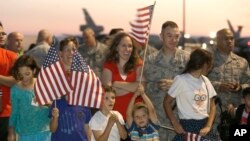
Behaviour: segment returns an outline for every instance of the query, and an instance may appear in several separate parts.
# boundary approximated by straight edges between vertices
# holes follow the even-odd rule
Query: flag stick
[[[160,125],[161,128],[163,128],[174,131],[174,128],[173,127],[163,126],[165,125]]]
[[[146,41],[145,48],[144,52],[143,61],[141,72],[139,80],[139,84],[141,84],[143,74],[145,61],[147,51],[148,47],[149,36],[152,22],[154,10],[155,8],[156,1],[155,0],[154,4],[151,16],[149,24],[148,36],[147,34],[148,37]]]

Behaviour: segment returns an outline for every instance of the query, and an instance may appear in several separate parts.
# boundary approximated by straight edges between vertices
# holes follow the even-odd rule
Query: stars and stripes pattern
[[[69,82],[69,81],[66,76],[64,71],[62,65],[59,60],[60,60],[58,53],[58,51],[55,46],[52,46],[49,50],[42,67],[37,79],[34,90],[36,96],[36,100],[40,106],[41,105],[47,104],[54,100],[59,98],[64,95],[71,92],[72,91],[72,87]]]
[[[241,124],[247,124],[248,122],[248,118],[249,114],[250,113],[246,112],[246,110],[243,110],[242,116],[241,119]]]
[[[201,140],[201,136],[197,134],[189,132],[188,131],[185,135],[185,141],[200,141]]]
[[[136,20],[135,20],[132,22],[130,22],[131,28],[132,31],[130,35],[139,43],[142,45],[146,45],[148,38],[150,26],[153,12],[154,6],[155,5],[151,5],[149,6],[137,9],[137,13]]]
[[[102,87],[101,82],[97,76],[95,74],[89,67],[78,52],[75,52],[72,63],[71,70],[72,71],[71,76],[71,85],[73,86],[73,90],[68,96],[68,101],[70,105],[79,105],[89,107],[100,108],[102,102],[102,98],[104,93]]]

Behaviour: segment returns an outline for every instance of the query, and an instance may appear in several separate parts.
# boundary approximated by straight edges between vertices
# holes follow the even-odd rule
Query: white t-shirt
[[[179,75],[175,77],[174,81],[168,92],[168,93],[171,97],[176,98],[176,101],[178,110],[178,114],[180,119],[198,119],[196,120],[203,119],[207,117],[208,117],[208,113],[210,108],[210,104],[208,107],[208,101],[211,98],[217,95],[211,83],[208,78],[202,75],[200,78],[196,78],[191,75],[191,74],[187,73],[185,74]],[[209,99],[208,99],[208,95],[209,95]]]
[[[107,125],[109,117],[104,115],[101,111],[99,111],[94,114],[94,115],[91,119],[89,123],[90,129],[93,130],[97,130],[105,132],[104,131]],[[116,122],[113,126],[109,135],[108,141],[120,141],[120,137],[118,129],[116,124]],[[122,116],[118,111],[112,111],[112,113],[116,114],[118,116],[119,122],[123,125],[125,124]],[[91,136],[91,141],[96,141],[93,134]]]

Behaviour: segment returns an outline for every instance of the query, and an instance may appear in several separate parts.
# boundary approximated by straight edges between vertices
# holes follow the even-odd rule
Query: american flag
[[[135,21],[131,22],[130,22],[132,33],[131,31],[131,36],[139,43],[144,46],[145,45],[146,45],[149,33],[150,26],[153,13],[154,5],[151,5],[149,6],[137,9],[137,16]]]
[[[71,77],[71,85],[73,86],[73,90],[68,96],[68,101],[70,105],[77,105],[89,107],[100,108],[102,100],[102,98],[104,93],[102,87],[101,82],[97,76],[95,74],[89,67],[78,52],[75,52],[73,59],[71,68],[72,72]]]
[[[185,135],[185,141],[200,141],[201,140],[201,136],[197,134],[189,132],[188,131]]]
[[[40,106],[48,103],[54,100],[59,98],[64,95],[71,92],[72,91],[72,87],[69,82],[69,81],[66,76],[59,58],[58,52],[55,46],[52,46],[49,50],[42,67],[37,79],[34,90],[36,96],[36,100]]]
[[[247,124],[248,120],[249,113],[244,110],[241,118],[241,124]]]

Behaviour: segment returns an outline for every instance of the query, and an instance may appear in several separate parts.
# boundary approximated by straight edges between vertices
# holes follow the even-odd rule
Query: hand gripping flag
[[[131,22],[130,22],[132,33],[131,31],[131,36],[139,43],[144,46],[147,44],[148,37],[150,28],[151,21],[153,13],[154,5],[151,5],[149,6],[137,9],[137,16],[135,21]]]
[[[69,81],[66,76],[59,58],[58,52],[55,46],[52,46],[49,50],[42,67],[37,79],[34,90],[36,97],[36,101],[37,101],[39,105],[43,105],[49,103],[54,100],[59,98],[64,95],[71,92],[72,90],[72,86],[71,86]]]
[[[185,141],[200,141],[201,140],[201,136],[197,134],[189,132],[186,132],[185,137]]]
[[[78,52],[75,52],[72,63],[71,70],[72,70],[71,77],[71,85],[73,86],[73,90],[68,96],[68,101],[70,105],[79,105],[89,107],[100,108],[102,102],[102,98],[104,93],[102,87],[101,82],[97,76],[95,74],[89,67]]]

